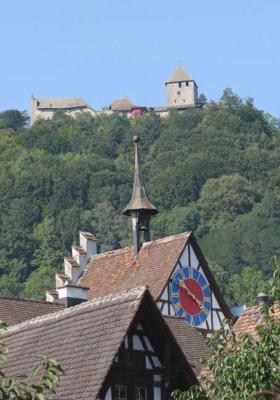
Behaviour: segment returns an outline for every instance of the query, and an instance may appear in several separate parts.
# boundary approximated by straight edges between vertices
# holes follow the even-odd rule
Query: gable
[[[122,386],[122,391],[129,394],[126,398],[134,398],[135,391],[141,387],[146,395],[142,400],[147,399],[159,400],[168,398],[172,390],[180,388],[185,391],[191,385],[196,383],[196,379],[194,374],[191,360],[189,364],[178,344],[168,327],[154,304],[151,304],[148,298],[142,304],[129,330],[124,339],[100,393],[100,399],[105,398],[105,400],[114,400],[114,391]],[[192,330],[194,328],[187,327]],[[195,331],[196,335],[200,335]]]
[[[226,318],[232,318],[229,310],[223,298],[208,266],[196,242],[193,235],[185,245],[184,248],[177,261],[175,266],[170,275],[168,281],[164,287],[160,296],[157,302],[159,308],[163,315],[170,316],[177,316],[186,320],[186,322],[204,331],[212,331],[220,329],[222,321]],[[195,300],[203,307],[197,307],[197,313],[191,309],[191,305],[186,304],[182,304],[182,289],[177,286],[175,294],[172,285],[176,277],[181,275],[190,282],[194,280],[201,283],[201,292],[202,296],[199,301],[196,297]],[[191,303],[192,299],[188,296],[185,301]],[[198,312],[199,308],[204,310],[201,314]],[[193,289],[199,291],[199,287]],[[187,276],[190,272],[191,276]]]
[[[88,287],[90,299],[98,297],[144,285],[149,287],[150,292],[155,300],[159,297],[179,257],[186,243],[191,235],[191,232],[184,233],[144,243],[141,247],[137,259],[133,259],[132,249],[131,247],[100,254],[94,255],[88,265],[85,269],[82,276],[78,281],[78,285]]]

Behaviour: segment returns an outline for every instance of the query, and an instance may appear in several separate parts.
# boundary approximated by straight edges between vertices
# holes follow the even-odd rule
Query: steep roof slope
[[[170,77],[168,81],[169,82],[185,81],[189,81],[192,80],[190,76],[186,71],[182,65],[179,65]]]
[[[98,397],[98,393],[124,337],[147,289],[142,287],[137,289],[93,300],[74,307],[33,319],[11,327],[1,335],[8,347],[9,351],[8,361],[3,368],[4,373],[8,376],[20,373],[30,375],[38,354],[43,354],[49,357],[53,357],[59,361],[65,370],[65,375],[62,379],[54,399],[75,399],[91,400]]]
[[[209,358],[211,354],[210,349],[207,345],[205,339],[195,328],[190,326],[183,321],[185,320],[174,317],[164,317],[164,318],[178,343],[184,353],[187,360],[189,360],[191,366],[198,376],[203,367],[202,360]]]
[[[89,287],[89,298],[93,298],[98,296],[102,296],[122,290],[144,285],[148,285],[151,293],[154,299],[158,298],[167,282],[172,270],[175,266],[179,257],[192,233],[190,232],[185,232],[180,234],[148,242],[143,244],[136,260],[133,257],[131,247],[99,254],[92,257],[90,262],[79,281],[78,284],[82,286]]]
[[[38,353],[57,359],[61,364],[65,372],[53,398],[58,400],[90,400],[98,398],[123,340],[139,312],[150,327],[155,324],[162,336],[168,338],[168,342],[174,350],[176,359],[184,366],[184,373],[190,384],[197,382],[194,372],[183,351],[177,342],[174,335],[152,299],[147,287],[142,287],[112,295],[97,298],[74,307],[65,309],[61,311],[36,318],[11,327],[0,335],[2,340],[7,344],[9,352],[8,361],[1,367],[7,377],[21,373],[30,376]],[[199,338],[199,333],[190,327],[190,331]]]
[[[0,297],[0,319],[5,322],[8,326],[20,323],[29,319],[31,319],[41,315],[52,313],[60,310],[64,308],[64,306],[59,304],[42,301],[22,299],[16,299],[5,297]]]

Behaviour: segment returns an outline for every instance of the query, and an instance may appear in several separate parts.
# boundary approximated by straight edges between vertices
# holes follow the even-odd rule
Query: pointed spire
[[[167,82],[167,83],[183,81],[188,81],[192,80],[189,74],[187,73],[182,64],[180,64],[173,73]]]
[[[134,211],[144,211],[148,214],[153,215],[157,214],[159,211],[151,202],[148,197],[146,191],[142,174],[140,159],[138,144],[140,140],[140,136],[133,136],[133,140],[135,147],[135,165],[134,184],[133,191],[131,199],[129,203],[124,210],[122,214],[129,216]]]
[[[132,222],[133,253],[135,260],[138,256],[139,251],[141,247],[141,235],[143,236],[143,240],[147,242],[150,240],[150,220],[151,216],[157,214],[159,211],[150,201],[146,192],[143,178],[142,173],[139,152],[138,144],[140,140],[140,136],[134,136],[133,140],[135,148],[135,165],[134,184],[133,191],[131,199],[129,203],[123,212],[124,215],[131,216]]]

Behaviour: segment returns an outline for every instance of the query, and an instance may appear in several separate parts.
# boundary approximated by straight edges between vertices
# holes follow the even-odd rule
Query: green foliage
[[[251,99],[243,101],[228,88],[218,103],[210,102],[203,110],[193,110],[180,114],[175,111],[164,119],[153,113],[147,113],[137,120],[136,127],[128,118],[115,114],[108,116],[101,114],[94,118],[87,114],[81,114],[74,119],[58,111],[52,120],[39,120],[30,128],[25,128],[26,120],[22,114],[13,110],[0,113],[0,271],[0,295],[43,297],[45,288],[54,281],[54,272],[61,271],[63,256],[69,255],[71,244],[77,243],[79,230],[91,230],[97,235],[100,251],[108,250],[129,244],[131,240],[131,221],[120,214],[131,197],[134,164],[133,159],[132,137],[135,132],[141,134],[141,156],[146,186],[151,199],[162,212],[152,220],[151,229],[153,238],[174,234],[187,230],[194,230],[206,256],[226,273],[224,288],[232,277],[249,265],[256,271],[262,271],[262,280],[268,280],[272,274],[269,260],[273,254],[279,254],[280,226],[280,124],[278,120],[255,108]],[[243,297],[234,299],[230,301],[244,301]]]
[[[0,115],[0,129],[3,129],[8,128],[14,131],[16,131],[19,129],[24,128],[27,124],[29,119],[26,112],[21,112],[17,110],[6,110],[8,111],[1,112]]]
[[[264,390],[271,390],[271,382],[275,382],[279,379],[280,367],[280,322],[266,314],[266,323],[256,328],[259,338],[257,343],[250,334],[246,334],[236,335],[231,327],[223,330],[212,337],[209,343],[212,350],[212,355],[206,363],[207,370],[204,370],[201,377],[202,387],[193,387],[189,390],[184,392],[176,391],[173,395],[174,400],[203,400],[213,398],[221,400],[248,400],[257,392]]]
[[[33,369],[33,376],[30,384],[30,377],[23,375],[19,375],[6,377],[4,373],[0,370],[0,389],[1,399],[6,400],[46,400],[55,393],[55,389],[59,383],[60,380],[65,373],[59,363],[54,359],[42,355],[38,355],[38,364]],[[0,364],[6,362],[8,350],[5,342],[0,341]],[[0,329],[5,329],[7,325],[2,321],[0,321]]]
[[[266,282],[262,272],[254,269],[250,267],[245,267],[241,272],[230,277],[226,290],[227,296],[230,304],[244,304],[247,306],[253,306],[256,302],[256,297],[258,293],[263,292],[267,293],[269,288],[268,282]]]

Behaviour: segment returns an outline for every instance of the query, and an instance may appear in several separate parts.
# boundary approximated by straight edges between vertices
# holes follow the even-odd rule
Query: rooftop
[[[35,317],[46,314],[53,313],[64,308],[64,306],[59,304],[52,303],[44,301],[35,300],[19,299],[4,297],[0,297],[0,319],[5,322],[9,326],[14,325]]]

